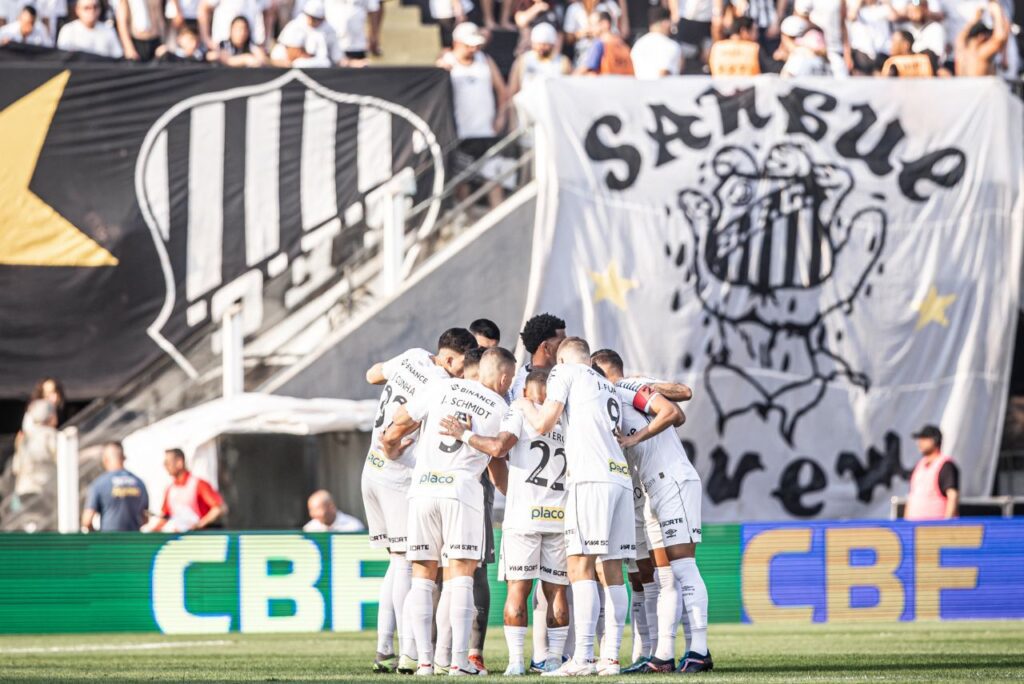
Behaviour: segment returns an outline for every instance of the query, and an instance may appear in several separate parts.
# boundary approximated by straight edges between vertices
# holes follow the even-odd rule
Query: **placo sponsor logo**
[[[564,521],[564,509],[560,507],[534,506],[530,512],[530,519],[536,521]]]
[[[628,467],[625,463],[618,462],[610,458],[608,462],[610,472],[616,475],[626,477],[630,477]]]
[[[385,463],[385,459],[375,451],[370,451],[367,456],[366,460],[373,468],[378,469],[383,469]]]
[[[419,483],[429,485],[450,485],[454,483],[455,479],[453,474],[445,472],[440,472],[430,471],[432,472],[424,473],[420,478]]]

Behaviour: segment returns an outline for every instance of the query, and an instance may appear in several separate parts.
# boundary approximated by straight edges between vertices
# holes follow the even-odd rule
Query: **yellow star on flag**
[[[620,275],[617,262],[612,260],[603,272],[590,272],[590,277],[595,283],[593,298],[595,303],[607,300],[614,304],[620,310],[626,310],[626,295],[630,290],[640,287],[636,280],[624,278]]]
[[[915,331],[919,331],[931,323],[936,323],[947,328],[949,324],[946,314],[946,310],[956,299],[958,295],[952,294],[940,296],[934,284],[929,290],[925,298],[915,309],[918,313]]]
[[[0,166],[0,265],[99,267],[117,265],[118,259],[80,230],[30,190],[29,186],[52,120],[70,75],[65,71],[0,111],[0,149],[4,150],[3,162]]]

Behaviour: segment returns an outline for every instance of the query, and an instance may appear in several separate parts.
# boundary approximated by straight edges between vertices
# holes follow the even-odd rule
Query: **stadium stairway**
[[[520,130],[495,145],[485,157],[445,183],[443,191],[410,209],[410,216],[435,199],[443,208],[433,228],[426,235],[414,219],[405,224],[405,278],[391,291],[385,284],[381,229],[347,227],[334,244],[334,253],[348,254],[333,267],[334,277],[299,306],[286,310],[276,301],[287,287],[288,272],[265,284],[263,300],[264,326],[244,340],[244,390],[312,398],[377,399],[364,377],[366,367],[414,346],[432,347],[443,327],[468,324],[477,317],[493,318],[506,332],[518,329],[524,311],[530,260],[537,185],[529,179],[533,151],[519,148]],[[126,435],[174,413],[221,396],[223,379],[220,326],[211,325],[195,331],[179,348],[199,374],[192,378],[166,356],[143,370],[116,395],[96,400],[73,418],[83,448]],[[487,167],[491,178],[465,199],[456,197],[456,187]],[[491,211],[480,204],[496,182],[507,187],[506,200]],[[505,343],[515,347],[516,335],[507,332]]]

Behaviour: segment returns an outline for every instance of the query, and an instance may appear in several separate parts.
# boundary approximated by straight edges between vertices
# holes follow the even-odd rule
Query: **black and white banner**
[[[245,333],[259,331],[339,282],[339,264],[381,226],[393,187],[414,188],[412,203],[438,196],[445,182],[445,156],[455,143],[449,76],[440,68],[310,70],[185,68],[133,68],[132,64],[88,65],[63,69],[40,63],[11,62],[0,50],[0,147],[4,152],[0,184],[0,398],[24,395],[41,376],[57,375],[75,398],[102,396],[116,390],[147,364],[163,359],[196,376],[182,344],[205,326],[218,324],[225,308],[242,298]],[[411,219],[410,228],[428,231],[441,210],[438,198]]]
[[[917,453],[910,433],[927,423],[940,424],[947,438],[943,448],[961,463],[963,495],[990,493],[1003,419],[1019,295],[1024,208],[1022,104],[996,79],[789,81],[766,77],[742,82],[684,78],[651,82],[612,78],[551,81],[523,95],[520,103],[537,123],[540,193],[528,314],[546,310],[566,318],[570,334],[584,334],[594,346],[619,349],[630,369],[689,383],[695,393],[682,434],[704,480],[706,521],[886,516],[891,496],[904,494]]]

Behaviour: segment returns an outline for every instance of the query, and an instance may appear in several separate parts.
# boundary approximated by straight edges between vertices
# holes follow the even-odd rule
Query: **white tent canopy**
[[[223,434],[279,434],[306,435],[351,431],[370,431],[378,403],[372,400],[356,401],[324,398],[304,399],[257,393],[244,393],[228,399],[220,398],[180,412],[132,433],[123,440],[127,468],[143,480],[149,493],[151,510],[158,511],[171,480],[163,465],[164,450],[177,447],[184,451],[189,470],[218,487],[216,439]]]

